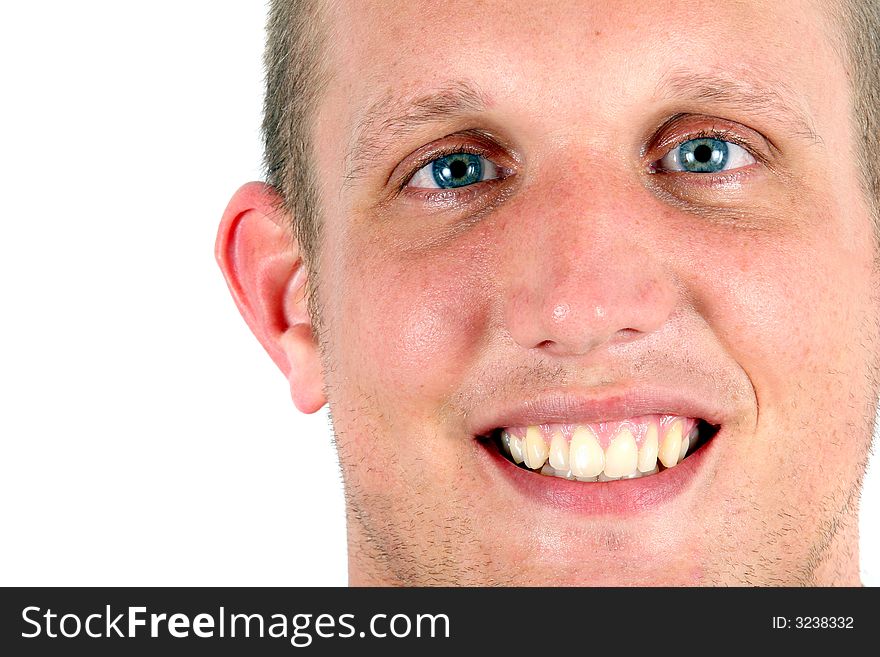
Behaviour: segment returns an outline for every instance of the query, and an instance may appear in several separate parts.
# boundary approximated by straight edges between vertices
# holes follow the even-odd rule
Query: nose
[[[584,186],[582,178],[577,187],[571,180],[564,191],[554,184],[555,193],[541,195],[537,189],[531,199],[522,201],[506,231],[505,278],[505,323],[514,341],[523,347],[558,356],[587,354],[601,347],[636,340],[660,329],[674,311],[678,294],[674,279],[663,259],[668,246],[657,242],[658,232],[652,228],[651,212],[656,212],[656,205],[629,186]]]

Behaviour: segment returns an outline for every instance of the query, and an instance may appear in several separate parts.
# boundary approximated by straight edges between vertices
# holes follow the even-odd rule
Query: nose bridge
[[[561,176],[543,187],[538,183],[525,194],[507,232],[509,254],[503,260],[516,265],[506,270],[505,321],[513,339],[523,347],[542,349],[556,354],[583,353],[610,342],[630,340],[659,329],[673,311],[677,295],[674,283],[664,264],[662,245],[653,243],[650,227],[651,201],[625,182],[606,176],[599,179],[594,170],[592,175]]]

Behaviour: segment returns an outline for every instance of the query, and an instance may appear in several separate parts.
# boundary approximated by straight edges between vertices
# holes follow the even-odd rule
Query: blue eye
[[[686,141],[675,148],[655,164],[661,165],[657,168],[668,171],[679,171],[693,173],[714,173],[736,169],[755,163],[755,158],[745,149],[731,142],[712,138],[697,138]]]
[[[497,166],[485,157],[465,152],[460,152],[437,158],[417,171],[409,181],[408,186],[417,188],[444,189],[463,187],[487,180],[499,177]]]

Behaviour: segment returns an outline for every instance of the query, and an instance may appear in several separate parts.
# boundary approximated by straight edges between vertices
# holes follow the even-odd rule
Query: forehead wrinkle
[[[355,123],[349,148],[345,157],[345,173],[343,186],[347,186],[362,176],[372,164],[382,157],[386,150],[398,141],[423,126],[448,121],[463,115],[484,111],[489,104],[484,93],[472,80],[453,80],[445,83],[436,89],[413,98],[395,96],[393,91],[389,89],[361,113],[361,118]]]
[[[807,112],[801,110],[795,100],[797,96],[791,87],[776,78],[769,82],[749,79],[741,74],[735,75],[724,73],[704,73],[677,68],[669,71],[659,79],[655,89],[655,97],[676,100],[688,99],[698,103],[717,104],[741,110],[745,113],[759,115],[783,127],[786,133],[812,144],[824,145],[824,141],[816,130]]]

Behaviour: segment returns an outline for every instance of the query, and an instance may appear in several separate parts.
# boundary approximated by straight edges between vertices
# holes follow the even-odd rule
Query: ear
[[[298,248],[288,228],[290,219],[273,188],[261,183],[249,183],[236,192],[223,215],[216,240],[215,255],[237,306],[249,327],[289,381],[292,398],[297,408],[304,413],[314,413],[327,402],[323,391],[323,378],[319,352],[306,304],[307,273]]]

